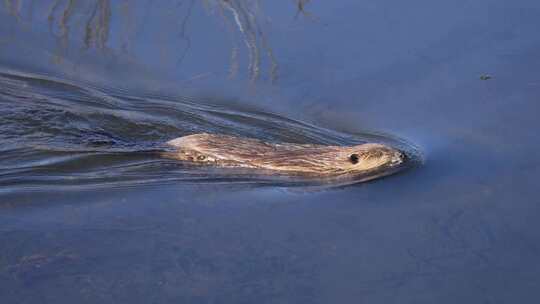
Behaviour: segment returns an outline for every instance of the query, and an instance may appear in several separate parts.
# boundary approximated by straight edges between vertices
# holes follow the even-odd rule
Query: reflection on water
[[[261,62],[263,58],[267,59],[270,65],[269,78],[273,82],[277,79],[278,65],[272,50],[259,24],[260,22],[259,1],[226,1],[214,0],[223,8],[230,11],[230,15],[222,14],[226,20],[227,27],[232,28],[231,24],[235,25],[243,40],[248,51],[249,64],[248,65],[249,78],[253,80],[259,79],[261,71]],[[238,60],[238,46],[235,45],[232,50],[231,57],[231,63],[230,76],[233,77],[236,75],[239,65]],[[266,57],[263,57],[265,53]]]
[[[56,61],[61,62],[68,53],[71,41],[80,41],[84,49],[93,49],[110,52],[115,51],[119,54],[130,54],[130,46],[133,42],[134,35],[144,30],[148,18],[147,13],[140,13],[141,7],[151,11],[154,4],[151,0],[136,6],[126,1],[112,3],[108,0],[79,1],[75,0],[64,1],[60,0],[40,1],[26,0],[5,0],[4,8],[21,23],[35,22],[34,18],[46,18],[51,33],[57,38],[59,49]],[[263,24],[270,22],[262,11],[260,1],[250,0],[185,0],[170,5],[170,18],[179,21],[169,26],[167,39],[181,40],[184,44],[181,48],[171,51],[177,54],[177,65],[181,65],[191,47],[190,29],[188,25],[194,10],[205,10],[210,17],[222,19],[216,24],[220,31],[227,33],[232,45],[230,49],[229,77],[237,78],[245,53],[247,76],[251,81],[258,81],[265,73],[265,78],[272,83],[276,81],[279,75],[279,65],[271,45],[266,36]],[[297,11],[296,16],[300,14],[311,17],[305,8],[309,1],[296,0]],[[36,10],[47,12],[46,16],[34,14]],[[109,42],[111,35],[118,35],[115,42]]]

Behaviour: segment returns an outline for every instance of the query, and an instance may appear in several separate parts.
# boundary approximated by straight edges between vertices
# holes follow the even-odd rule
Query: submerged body
[[[353,146],[331,146],[289,143],[269,143],[254,139],[222,135],[201,133],[182,137],[166,142],[176,151],[163,153],[163,156],[189,162],[225,167],[249,168],[282,174],[327,177],[350,175],[364,175],[374,173],[372,178],[393,173],[394,169],[405,161],[405,154],[398,150],[381,144],[369,143]]]

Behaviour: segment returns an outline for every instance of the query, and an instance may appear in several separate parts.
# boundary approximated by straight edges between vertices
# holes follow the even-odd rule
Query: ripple
[[[151,94],[130,95],[124,90],[112,88],[103,88],[48,76],[0,69],[0,139],[3,144],[0,148],[0,180],[1,192],[36,191],[51,189],[85,189],[125,187],[171,183],[231,183],[261,186],[338,186],[359,182],[363,179],[332,179],[318,180],[256,174],[248,171],[203,167],[160,158],[156,152],[165,148],[163,143],[173,138],[200,132],[225,134],[256,138],[270,142],[288,142],[330,145],[351,145],[370,141],[391,145],[407,152],[412,161],[398,170],[418,164],[422,158],[419,150],[406,141],[383,134],[371,133],[350,134],[327,129],[272,113],[245,109],[237,105],[229,107],[219,106],[191,97],[179,97]]]

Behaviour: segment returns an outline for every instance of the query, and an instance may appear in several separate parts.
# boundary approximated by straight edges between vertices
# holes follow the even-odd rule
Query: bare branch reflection
[[[45,1],[23,0],[4,0],[5,10],[20,22],[24,14],[27,21],[32,22],[33,15],[39,10],[44,11],[50,32],[58,41],[59,50],[55,62],[59,63],[65,57],[70,46],[81,44],[83,50],[95,49],[110,54],[115,53],[115,47],[119,54],[135,54],[133,38],[140,37],[146,22],[147,12],[156,7],[162,9],[173,2],[157,2],[147,0],[148,5],[136,5],[128,0],[116,3],[109,0],[53,0]],[[182,63],[190,51],[192,43],[189,33],[195,29],[188,28],[188,23],[198,4],[211,16],[217,16],[223,21],[224,30],[228,32],[232,42],[230,49],[228,76],[235,79],[245,65],[248,79],[254,81],[265,79],[273,83],[278,79],[279,73],[278,61],[263,26],[269,22],[261,9],[262,0],[184,0],[176,3],[168,13],[178,20],[175,31],[165,26],[162,32],[155,34],[176,35],[185,45],[182,51],[174,50],[178,57],[176,67]],[[304,8],[312,0],[293,0],[296,8],[296,17],[300,15],[311,16]],[[246,57],[246,64],[242,63],[242,56]],[[198,38],[205,38],[199,34]],[[110,41],[112,34],[114,39]]]
[[[182,20],[180,26],[180,38],[186,42],[186,46],[180,57],[177,62],[177,65],[180,65],[183,61],[191,47],[191,40],[187,34],[186,35],[187,24],[192,14],[193,8],[194,8],[195,0],[189,0],[188,6],[187,8],[187,12],[185,16]]]
[[[259,24],[259,20],[261,15],[259,1],[239,0],[223,0],[216,2],[231,14],[222,14],[223,18],[229,19],[228,23],[234,23],[239,32],[248,51],[248,72],[249,78],[253,81],[258,80],[261,75],[261,66],[263,58],[262,52],[266,52],[266,59],[270,65],[269,78],[271,82],[275,82],[278,77],[278,65],[272,50],[262,29]],[[232,50],[231,55],[231,71],[230,75],[234,76],[238,68],[239,64],[237,60],[238,51],[238,47],[234,46]]]
[[[308,2],[311,2],[311,0],[296,0],[297,10],[295,17],[295,18],[299,18],[297,17],[302,14],[303,15],[310,18],[314,18],[314,16],[309,12],[305,10],[306,5],[310,3]]]
[[[7,11],[12,15],[18,18],[20,15],[21,5],[21,1],[23,0],[5,0],[5,6]]]
[[[84,42],[87,49],[93,46],[98,49],[105,49],[109,35],[109,30],[111,14],[110,1],[108,0],[98,0],[94,5],[89,18],[86,24],[85,29]]]

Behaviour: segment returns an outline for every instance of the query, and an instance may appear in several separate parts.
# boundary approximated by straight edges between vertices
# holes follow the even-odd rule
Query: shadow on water
[[[270,142],[288,142],[330,145],[352,145],[364,142],[379,142],[389,144],[408,152],[415,161],[419,159],[416,149],[399,139],[377,134],[350,134],[329,130],[274,114],[238,108],[212,105],[212,100],[168,96],[146,95],[131,96],[122,90],[106,89],[46,76],[4,70],[0,74],[0,114],[4,120],[0,128],[0,139],[3,143],[0,160],[0,183],[6,191],[56,189],[70,186],[76,189],[99,187],[118,187],[170,182],[199,183],[220,182],[278,186],[341,185],[357,182],[374,176],[373,174],[352,179],[304,179],[255,173],[251,171],[211,168],[162,159],[157,152],[169,149],[163,144],[168,140],[186,135],[202,132],[256,138]],[[412,165],[414,161],[392,171],[386,171],[385,175]]]

